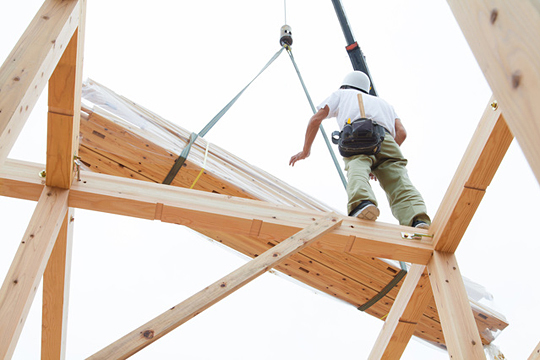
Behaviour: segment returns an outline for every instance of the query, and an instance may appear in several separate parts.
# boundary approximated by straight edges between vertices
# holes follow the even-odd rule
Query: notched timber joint
[[[162,203],[157,203],[156,206],[154,218],[156,220],[161,220],[163,211],[164,204]]]
[[[260,233],[263,223],[263,221],[262,220],[254,219],[251,225],[249,235],[253,237],[257,237],[261,234]]]

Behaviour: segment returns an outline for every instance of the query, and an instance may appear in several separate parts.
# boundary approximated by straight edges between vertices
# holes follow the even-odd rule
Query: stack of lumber
[[[83,101],[80,129],[81,133],[79,155],[87,170],[112,175],[159,183],[163,182],[182,150],[188,144],[191,133],[183,128],[166,120],[95,82],[87,79],[83,87]],[[214,144],[210,144],[202,138],[198,138],[194,143],[185,163],[170,185],[194,189],[307,209],[326,211],[335,211],[271,175],[237,157]],[[276,269],[318,290],[358,307],[364,304],[382,290],[400,270],[397,264],[376,258],[308,247],[279,265]],[[253,258],[276,245],[276,241],[270,241],[254,236],[232,236],[219,231],[193,229],[235,250]],[[493,340],[493,336],[508,325],[503,316],[476,303],[470,302],[483,341],[486,345]],[[416,329],[415,335],[434,344],[444,348],[444,339],[434,301],[429,305]],[[365,312],[382,319],[387,315],[401,286],[403,280]],[[204,165],[202,175],[196,180]]]

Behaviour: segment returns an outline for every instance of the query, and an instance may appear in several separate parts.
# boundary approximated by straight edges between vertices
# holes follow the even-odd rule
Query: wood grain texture
[[[449,357],[453,359],[485,359],[482,343],[471,309],[461,274],[454,254],[435,251],[432,259],[428,265],[428,271],[431,284],[439,315],[441,319],[441,324]]]
[[[425,266],[421,265],[412,265],[409,271],[401,289],[393,305],[376,342],[370,354],[369,359],[383,359],[387,360],[400,359],[410,339],[416,330],[416,325],[419,323],[431,297],[431,288]]]
[[[43,277],[42,331],[41,350],[41,360],[50,360],[65,359],[67,328],[69,289],[70,287],[71,259],[73,236],[73,221],[74,209],[69,209],[65,217],[45,270]]]
[[[455,252],[487,189],[513,139],[512,135],[501,112],[500,108],[495,111],[491,108],[492,98],[486,107],[475,132],[434,218],[429,231],[434,236],[435,250],[449,252]]]
[[[79,1],[46,0],[0,69],[0,122],[0,166],[3,164],[41,93],[48,81],[69,42],[79,23],[80,5]]]
[[[74,172],[74,160],[77,155],[79,146],[79,137],[80,111],[81,105],[83,50],[85,26],[85,18],[86,0],[80,1],[77,28],[72,37],[49,80],[48,95],[47,155],[46,159],[47,185],[69,189],[73,180]]]
[[[0,359],[11,358],[31,305],[64,219],[67,212],[68,190],[56,188],[45,187],[41,195],[26,231],[0,290],[0,344]]]
[[[510,128],[520,145],[536,177],[540,181],[540,117],[540,110],[537,105],[540,94],[540,30],[540,8],[536,1],[473,0],[448,0],[451,9],[502,110]]]

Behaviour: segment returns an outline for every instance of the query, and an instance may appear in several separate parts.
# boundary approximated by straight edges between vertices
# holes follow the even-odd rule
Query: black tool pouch
[[[336,131],[332,133],[332,142],[338,145],[339,152],[344,157],[348,157],[361,154],[370,155],[374,155],[380,152],[381,146],[385,136],[385,132],[384,128],[371,120],[366,118],[360,118],[349,124],[346,124],[341,132]]]

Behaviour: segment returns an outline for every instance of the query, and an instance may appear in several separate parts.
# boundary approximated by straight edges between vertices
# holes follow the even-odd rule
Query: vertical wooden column
[[[387,360],[400,359],[408,343],[414,332],[419,321],[432,297],[429,279],[426,271],[426,266],[413,264],[410,269],[401,288],[369,357],[370,360],[382,359]]]
[[[69,191],[57,188],[45,187],[41,195],[27,229],[20,244],[17,252],[0,290],[0,359],[10,358],[14,351],[34,297],[44,272],[48,260],[68,209],[67,204]]]
[[[48,105],[46,185],[66,189],[70,189],[74,176],[74,160],[77,155],[78,147],[82,82],[82,68],[83,60],[86,0],[81,0],[78,26],[49,80]],[[65,358],[65,348],[71,257],[72,227],[73,209],[69,209],[46,270],[43,279],[42,343],[41,356],[44,360],[59,360]]]
[[[441,323],[446,345],[451,359],[466,359],[470,360],[486,358],[483,349],[483,347],[476,323],[473,315],[460,271],[454,254],[435,251],[432,259],[428,265],[428,269],[429,277]]]
[[[71,254],[73,234],[73,219],[74,209],[69,209],[63,223],[47,265],[43,278],[42,333],[42,346],[41,355],[42,359],[65,359],[65,342],[67,330],[67,311],[68,307],[71,261]]]
[[[74,156],[77,156],[78,148],[82,79],[82,71],[85,15],[85,1],[81,1],[80,9],[79,24],[62,56],[49,80],[48,105],[49,109],[48,114],[47,143],[46,182],[47,186],[54,186],[64,188],[70,188],[73,178]]]

